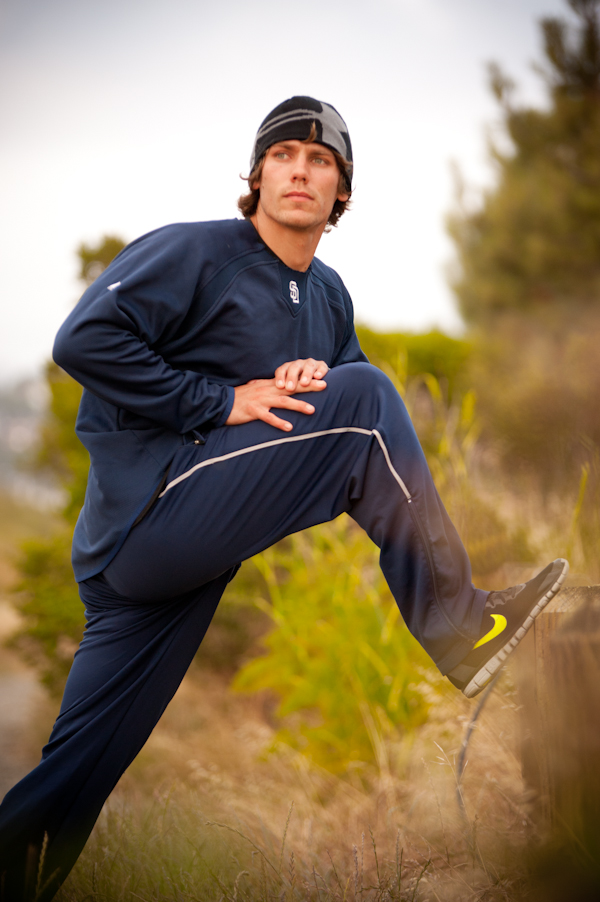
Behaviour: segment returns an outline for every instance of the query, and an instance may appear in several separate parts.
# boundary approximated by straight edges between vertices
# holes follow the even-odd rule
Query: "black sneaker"
[[[566,578],[569,568],[568,561],[558,558],[528,582],[500,591],[491,592],[485,605],[481,637],[467,657],[447,675],[450,681],[469,698],[474,697],[488,684],[504,664],[508,656],[517,646],[548,602],[556,595]]]

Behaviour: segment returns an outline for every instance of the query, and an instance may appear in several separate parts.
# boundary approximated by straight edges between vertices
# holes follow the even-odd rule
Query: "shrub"
[[[269,594],[256,602],[273,620],[273,628],[264,640],[267,652],[244,666],[234,680],[234,688],[243,691],[272,690],[280,700],[277,712],[283,723],[277,738],[299,749],[319,765],[338,773],[370,763],[386,770],[386,740],[399,729],[410,730],[424,722],[439,683],[430,660],[400,621],[399,610],[378,567],[377,550],[360,528],[345,517],[293,536],[254,559],[265,578]]]

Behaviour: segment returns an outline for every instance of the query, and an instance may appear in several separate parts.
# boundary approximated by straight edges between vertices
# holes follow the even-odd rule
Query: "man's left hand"
[[[287,391],[294,392],[300,387],[305,387],[309,385],[313,379],[318,380],[323,379],[329,369],[328,365],[322,360],[319,361],[312,358],[307,358],[288,362],[281,364],[276,370],[274,375],[276,387],[281,389],[285,388]]]

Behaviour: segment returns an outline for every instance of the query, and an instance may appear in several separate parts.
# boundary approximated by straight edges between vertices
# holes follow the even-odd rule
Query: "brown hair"
[[[330,231],[331,227],[335,227],[343,213],[349,208],[352,191],[351,184],[352,164],[333,148],[329,148],[333,154],[339,171],[338,193],[344,193],[349,195],[348,200],[342,202],[336,198],[325,231]],[[238,208],[245,218],[249,218],[255,214],[257,209],[260,195],[260,189],[252,186],[260,181],[265,159],[265,153],[254,166],[248,177],[240,176],[243,180],[247,181],[250,189],[249,193],[241,195],[238,201]],[[317,135],[315,124],[313,122],[310,134],[302,143],[313,143]]]

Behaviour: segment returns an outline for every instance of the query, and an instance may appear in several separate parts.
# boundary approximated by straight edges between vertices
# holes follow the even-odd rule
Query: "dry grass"
[[[515,703],[509,680],[505,677],[490,699],[474,733],[461,787],[467,818],[463,817],[457,801],[456,760],[473,705],[458,695],[445,703],[418,734],[389,748],[389,772],[369,772],[342,780],[308,765],[301,755],[284,748],[267,755],[274,734],[268,698],[250,700],[231,694],[224,679],[197,667],[188,677],[152,737],[111,798],[78,865],[60,893],[59,900],[207,900],[360,900],[366,902],[389,900],[514,900],[523,877],[520,855],[535,834],[527,809],[517,754]]]

